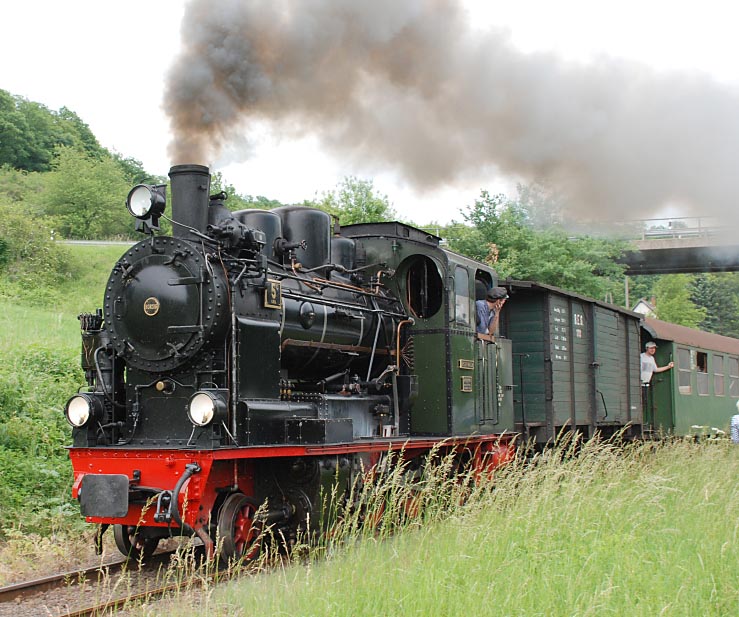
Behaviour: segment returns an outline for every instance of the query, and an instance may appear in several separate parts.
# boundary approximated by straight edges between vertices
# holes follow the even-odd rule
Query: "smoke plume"
[[[255,127],[265,123],[280,135],[289,137],[316,136],[327,152],[346,162],[351,173],[395,170],[416,187],[434,188],[486,173],[543,181],[564,192],[583,214],[647,217],[665,202],[685,204],[711,215],[734,208],[739,189],[739,93],[700,74],[661,74],[634,63],[603,58],[587,65],[568,63],[548,53],[525,54],[515,49],[504,31],[472,29],[463,8],[453,0],[376,0],[367,3],[354,0],[193,0],[188,6],[182,27],[183,51],[169,72],[165,103],[175,136],[170,148],[172,163],[208,163],[225,149],[253,141]]]

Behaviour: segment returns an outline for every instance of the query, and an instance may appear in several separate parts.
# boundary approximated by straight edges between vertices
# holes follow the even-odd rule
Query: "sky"
[[[182,51],[181,28],[186,2],[175,0],[129,0],[125,2],[27,0],[3,5],[2,16],[6,27],[0,40],[0,88],[55,109],[65,106],[73,110],[88,124],[103,146],[139,160],[150,173],[165,175],[172,163],[168,148],[172,138],[169,121],[162,108],[168,73]],[[464,3],[473,30],[497,29],[523,57],[542,52],[570,66],[597,66],[615,60],[636,70],[643,66],[653,76],[707,76],[716,87],[739,88],[739,38],[735,34],[735,19],[731,3],[706,0],[699,2],[676,2],[624,0],[615,4],[583,0],[537,1],[468,0]],[[515,165],[467,170],[424,191],[399,167],[387,163],[362,165],[361,156],[343,156],[341,150],[326,148],[326,140],[303,130],[298,137],[281,136],[264,124],[249,136],[253,144],[246,161],[233,160],[247,156],[243,151],[226,147],[208,163],[242,194],[261,195],[287,203],[309,199],[335,187],[347,175],[373,180],[377,191],[386,195],[402,217],[423,224],[460,219],[459,209],[472,203],[482,189],[515,195],[515,183],[521,180]],[[663,211],[671,216],[682,214],[674,203]]]

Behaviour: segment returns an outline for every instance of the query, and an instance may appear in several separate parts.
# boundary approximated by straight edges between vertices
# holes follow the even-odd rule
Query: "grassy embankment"
[[[105,283],[113,264],[123,251],[122,246],[68,246],[70,276],[57,288],[40,287],[37,294],[3,280],[0,302],[0,461],[0,564],[22,569],[24,557],[33,562],[48,552],[48,539],[55,535],[63,536],[80,529],[79,508],[70,498],[71,468],[64,445],[69,445],[71,430],[63,417],[63,407],[67,400],[84,382],[79,360],[80,345],[78,313],[93,311],[101,305]],[[3,579],[3,567],[0,565],[0,583]]]
[[[303,559],[302,563],[263,573],[190,597],[181,594],[172,607],[141,608],[139,614],[258,616],[267,615],[335,616],[382,615],[635,615],[652,616],[739,615],[739,451],[725,440],[700,444],[679,442],[656,448],[642,444],[622,450],[593,442],[576,459],[549,452],[528,469],[518,463],[496,476],[495,486],[478,487],[463,506],[450,506],[437,485],[423,491],[429,503],[422,526],[411,520],[400,534],[366,534],[361,542],[347,542],[341,550],[318,550],[319,559]]]

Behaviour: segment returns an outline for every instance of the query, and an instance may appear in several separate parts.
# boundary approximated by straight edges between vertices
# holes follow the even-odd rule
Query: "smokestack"
[[[169,172],[171,182],[172,204],[172,217],[175,222],[173,226],[173,237],[192,238],[188,227],[204,233],[208,222],[208,212],[210,181],[210,175],[209,168],[202,165],[189,164],[172,166]]]

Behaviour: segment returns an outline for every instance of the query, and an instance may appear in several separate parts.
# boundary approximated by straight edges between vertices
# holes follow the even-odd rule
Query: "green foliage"
[[[654,286],[659,279],[659,275],[638,275],[634,276],[629,276],[629,286],[630,304],[627,308],[631,309],[642,298],[651,303],[653,298],[654,292],[653,290]]]
[[[305,205],[319,208],[338,218],[341,225],[396,220],[396,214],[390,204],[387,196],[376,194],[372,180],[364,180],[349,176],[343,179],[341,183],[332,191],[326,192],[319,201],[305,202]]]
[[[21,299],[31,304],[45,304],[56,300],[56,287],[71,276],[68,253],[64,247],[53,241],[51,229],[41,220],[35,220],[19,206],[8,203],[0,196],[0,296]]]
[[[0,289],[15,291],[11,300],[0,298],[0,407],[0,508],[4,515],[0,530],[0,537],[7,534],[10,526],[22,526],[23,530],[47,533],[62,521],[70,528],[80,521],[78,505],[70,500],[71,468],[64,446],[70,442],[70,428],[63,416],[63,407],[68,399],[85,382],[80,366],[80,342],[78,313],[100,307],[105,283],[111,268],[125,247],[118,246],[73,246],[64,251],[67,266],[73,275],[57,279],[46,288],[38,284],[29,288],[25,296],[18,294],[18,284],[8,282],[8,275],[0,273]],[[11,236],[13,240],[33,240],[37,223],[28,230],[23,226]],[[0,213],[0,226],[11,220],[6,213]],[[42,275],[45,268],[37,265],[38,274]],[[52,248],[60,248],[54,243],[49,243]]]
[[[210,195],[224,192],[227,196],[225,206],[232,211],[237,211],[245,209],[269,209],[283,205],[280,202],[267,200],[266,198],[262,197],[255,198],[249,195],[245,196],[238,194],[234,186],[226,181],[221,172],[217,172],[211,175]]]
[[[31,130],[25,117],[17,108],[15,99],[4,90],[0,90],[0,134],[2,138],[0,142],[0,163],[26,169],[33,168]]]
[[[657,317],[661,320],[696,329],[706,316],[707,312],[705,308],[696,306],[690,298],[690,291],[694,276],[686,274],[663,275],[656,284],[654,288],[656,299],[656,309]]]
[[[79,353],[48,348],[34,344],[13,350],[5,347],[0,367],[0,499],[4,513],[2,528],[21,520],[28,531],[46,531],[61,509],[69,514],[74,510],[70,503],[69,490],[71,479],[68,457],[63,447],[69,440],[69,427],[63,417],[62,409],[65,402],[84,380],[79,364]]]
[[[0,165],[0,203],[23,205],[25,211],[34,215],[40,213],[40,207],[38,203],[39,196],[43,188],[43,174],[35,172],[29,172],[15,169],[8,165]]]
[[[621,254],[625,245],[619,241],[584,236],[572,237],[556,226],[538,230],[532,226],[528,203],[524,198],[516,202],[507,201],[504,195],[492,195],[482,190],[481,197],[462,214],[467,224],[453,223],[444,230],[450,248],[478,260],[485,261],[495,266],[500,276],[523,280],[534,280],[600,299],[621,295],[624,266],[615,263],[615,258]]]
[[[42,105],[0,90],[0,156],[0,164],[30,171],[48,171],[51,167],[54,150],[60,146],[73,147],[93,157],[99,157],[106,153],[88,127],[74,112],[65,107],[55,112]]]
[[[167,181],[164,178],[150,174],[143,168],[142,162],[131,157],[124,157],[121,153],[114,152],[112,155],[113,160],[119,165],[123,173],[124,177],[131,186],[139,184],[163,184]]]
[[[700,329],[726,336],[739,337],[739,273],[716,273],[714,274],[700,274],[695,276],[690,289],[690,299],[696,305],[705,309],[705,315],[699,324]]]
[[[73,148],[61,147],[57,152],[52,171],[47,175],[45,189],[41,197],[46,215],[53,217],[56,231],[66,238],[89,239],[102,239],[120,236],[127,237],[133,234],[132,220],[125,206],[125,199],[131,186],[119,164],[109,157],[92,158]]]

